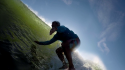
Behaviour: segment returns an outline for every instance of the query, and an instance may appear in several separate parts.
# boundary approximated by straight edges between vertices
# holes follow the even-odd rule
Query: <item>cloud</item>
[[[122,12],[117,10],[115,6],[116,6],[115,3],[116,5],[115,1],[117,0],[89,0],[90,5],[92,8],[95,14],[96,15],[97,15],[98,20],[101,25],[102,25],[102,31],[99,36],[100,40],[98,43],[98,46],[102,52],[104,52],[108,53],[110,51],[105,42],[106,40],[109,41],[116,41],[120,36],[121,30],[123,26],[122,25],[124,24],[123,21],[125,14]]]
[[[123,23],[122,21],[124,17],[125,16],[123,12],[117,11],[115,8],[114,2],[116,1],[112,0],[108,1],[110,0],[89,0],[89,2],[92,8],[94,8],[94,11],[97,16],[97,17],[99,21],[100,24],[101,22],[103,30],[100,35],[100,38],[105,38],[103,37],[110,39],[111,41],[116,40],[119,35],[117,34],[120,34],[120,31],[122,27]]]
[[[43,16],[39,15],[39,13],[38,12],[34,10],[26,4],[25,5],[35,14],[44,22],[51,27],[51,22],[46,20]]]
[[[109,53],[109,51],[110,51],[105,42],[106,40],[106,38],[104,38],[98,42],[98,46],[101,51],[104,52]]]
[[[61,0],[67,5],[68,5],[72,4],[72,0]]]
[[[95,64],[99,65],[103,70],[107,70],[103,62],[97,55],[85,52],[81,52],[77,50],[77,51],[74,52],[77,53],[79,55],[79,59],[82,59],[85,64],[83,66],[88,68],[90,69],[89,70],[94,70],[93,67]],[[91,69],[89,67],[93,68]]]

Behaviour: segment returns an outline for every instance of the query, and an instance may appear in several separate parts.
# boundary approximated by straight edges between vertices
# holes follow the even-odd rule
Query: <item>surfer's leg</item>
[[[71,53],[74,49],[75,47],[79,45],[80,41],[79,38],[75,38],[77,39],[73,39],[66,42],[62,44],[62,47],[66,57],[69,63],[69,69],[74,69],[74,65],[73,65]]]
[[[66,63],[64,59],[64,55],[62,54],[63,52],[62,47],[60,47],[56,49],[56,53],[61,61],[62,61],[63,64],[67,64]]]
[[[69,68],[74,68],[74,66],[72,60],[71,51],[69,45],[69,43],[67,42],[65,43],[63,43],[62,48],[63,46],[64,53],[69,63]]]

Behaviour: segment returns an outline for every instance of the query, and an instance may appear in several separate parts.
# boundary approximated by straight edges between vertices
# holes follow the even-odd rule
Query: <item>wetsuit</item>
[[[58,26],[57,28],[57,32],[54,36],[50,41],[40,42],[39,43],[39,44],[44,45],[48,45],[58,40],[62,41],[63,42],[64,42],[71,39],[78,38],[78,36],[72,31],[67,28],[68,27],[62,26]]]

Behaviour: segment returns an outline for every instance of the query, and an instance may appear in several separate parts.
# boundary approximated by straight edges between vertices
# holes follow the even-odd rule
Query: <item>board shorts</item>
[[[76,48],[80,43],[80,42],[79,38],[73,38],[75,39],[70,39],[70,41],[69,46],[71,51],[74,51]],[[62,47],[61,48],[64,50]]]
[[[74,38],[76,39],[71,39],[71,41],[69,45],[69,46],[72,52],[80,43],[80,42],[79,38]]]

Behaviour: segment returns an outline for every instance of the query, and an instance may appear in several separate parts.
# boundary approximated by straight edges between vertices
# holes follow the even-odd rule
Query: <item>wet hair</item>
[[[58,21],[53,21],[52,24],[56,24],[56,26],[60,26],[60,22]]]

